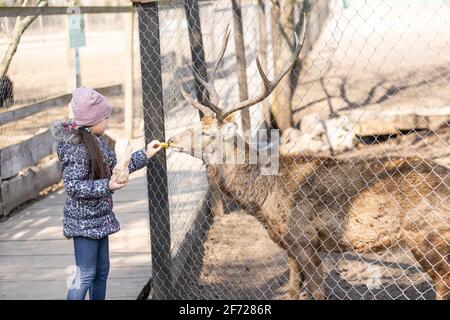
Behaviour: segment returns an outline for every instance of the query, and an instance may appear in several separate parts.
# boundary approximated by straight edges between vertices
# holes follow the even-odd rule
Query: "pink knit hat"
[[[104,96],[99,93],[91,88],[80,87],[75,89],[72,95],[71,104],[76,124],[82,126],[91,126],[95,124],[104,119],[110,115],[112,109],[107,100]]]

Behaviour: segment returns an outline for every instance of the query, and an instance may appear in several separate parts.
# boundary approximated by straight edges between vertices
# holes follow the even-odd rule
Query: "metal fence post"
[[[203,79],[207,81],[208,79],[204,48],[202,38],[201,24],[199,11],[198,0],[185,0],[185,13],[187,21],[189,35],[192,63],[199,76]],[[208,179],[208,183],[212,194],[209,205],[209,209],[216,215],[223,215],[224,211],[224,200],[217,183],[214,179]],[[195,88],[197,100],[204,104],[209,103],[210,99],[208,92],[206,92],[205,87],[195,78]],[[200,118],[203,118],[203,113],[199,111]],[[210,166],[207,164],[207,171],[209,171]]]
[[[130,11],[132,12],[126,14],[126,30],[125,34],[126,42],[125,44],[126,48],[126,62],[125,77],[124,86],[125,108],[124,116],[125,130],[126,137],[129,139],[133,139],[134,125],[133,101],[134,93],[134,88],[133,84],[134,74],[134,11]]]
[[[146,144],[155,139],[165,142],[161,63],[158,6],[157,2],[135,4],[138,13],[142,84],[143,106],[143,111],[145,127],[145,140]],[[153,299],[172,299],[171,253],[169,204],[168,199],[168,187],[165,151],[161,151],[151,162],[147,167],[147,179],[150,221],[153,288]]]

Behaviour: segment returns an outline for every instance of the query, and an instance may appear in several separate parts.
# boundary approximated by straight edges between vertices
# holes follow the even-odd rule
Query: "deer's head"
[[[274,80],[269,80],[260,63],[259,57],[256,58],[257,69],[262,79],[263,89],[261,93],[253,98],[223,106],[220,101],[218,94],[214,86],[213,82],[206,82],[193,68],[193,73],[196,81],[204,87],[208,94],[210,100],[203,104],[195,99],[180,85],[180,89],[183,96],[190,104],[204,114],[199,125],[191,127],[179,134],[170,137],[169,142],[173,150],[186,153],[206,161],[213,159],[219,148],[224,148],[237,140],[243,141],[238,135],[238,126],[234,118],[234,113],[240,110],[247,108],[260,102],[269,96],[279,83],[284,76],[292,69],[297,60],[302,48],[305,36],[305,17],[303,16],[301,22],[300,35],[294,34],[295,38],[294,50],[292,55],[286,63],[284,67]],[[223,40],[221,50],[216,60],[213,69],[212,80],[224,55],[230,34],[228,26]]]

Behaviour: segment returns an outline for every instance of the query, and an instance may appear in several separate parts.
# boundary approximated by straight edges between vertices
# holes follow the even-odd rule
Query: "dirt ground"
[[[205,254],[200,278],[198,283],[191,282],[183,288],[183,296],[196,299],[288,299],[287,286],[289,272],[286,253],[272,242],[259,222],[254,218],[242,212],[234,212],[223,216],[215,217],[205,245]],[[413,262],[412,258],[400,249],[386,253],[382,256],[371,254],[360,256],[353,254],[335,254],[329,255],[323,254],[325,269],[327,273],[325,284],[325,291],[328,299],[432,299],[434,295],[432,286],[428,279]]]
[[[448,29],[450,18],[450,7],[437,1],[413,1],[403,2],[388,0],[377,0],[369,2],[351,1],[349,9],[342,9],[341,2],[331,2],[331,18],[305,62],[299,83],[293,99],[294,122],[297,124],[306,113],[316,112],[325,117],[336,113],[340,110],[348,110],[364,108],[374,104],[390,107],[416,106],[423,107],[442,107],[450,105],[450,57],[448,53],[448,32],[441,32]]]

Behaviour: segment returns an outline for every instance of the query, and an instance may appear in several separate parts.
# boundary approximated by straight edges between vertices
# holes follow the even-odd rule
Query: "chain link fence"
[[[110,126],[123,134],[126,77],[132,77],[134,137],[171,142],[170,148],[156,156],[147,169],[152,255],[152,279],[140,295],[154,298],[221,299],[280,299],[303,298],[352,299],[447,299],[450,288],[449,236],[449,172],[450,65],[449,46],[450,4],[444,0],[302,1],[173,0],[134,4],[132,55],[130,60],[127,36],[129,12],[85,14],[87,45],[80,49],[81,85],[102,90],[114,107]],[[14,87],[14,100],[0,109],[0,149],[20,143],[47,129],[52,122],[68,116],[70,64],[67,48],[67,16],[47,15],[38,17],[23,36],[8,73]],[[257,162],[223,163],[216,158],[221,146],[246,157],[258,150]],[[16,17],[1,17],[3,36],[0,41],[5,49]],[[24,108],[42,110],[16,120],[3,120]],[[257,55],[271,91],[255,100],[265,88],[256,62]],[[303,47],[298,59],[289,60],[295,47],[295,32]],[[277,162],[277,172],[263,175],[260,170]],[[244,107],[225,118],[224,113],[240,106]],[[305,16],[305,38],[301,37],[303,12]],[[271,161],[261,157],[267,150]],[[225,48],[227,29],[231,32]]]
[[[157,3],[135,4],[139,25],[144,127],[146,140],[170,141],[171,147],[155,159],[148,169],[153,279],[152,298],[227,299],[280,299],[303,298],[352,299],[447,299],[450,288],[449,238],[450,234],[449,206],[448,129],[450,93],[449,42],[450,5],[445,1],[300,1],[295,3],[290,20],[276,19],[276,10],[288,10],[288,4],[268,1],[203,1],[186,0]],[[281,131],[281,141],[256,138],[260,129],[274,128],[274,119],[283,107],[268,93],[253,101],[264,89],[255,61],[259,52],[262,69],[270,80],[278,77],[277,63],[289,68],[290,81],[279,83],[278,96],[291,89],[292,126]],[[219,162],[225,159],[216,154],[221,146],[236,155],[244,135],[245,112],[249,107],[250,125],[243,155],[276,147],[280,171],[271,175],[261,175],[262,161],[241,164]],[[284,33],[283,45],[274,33],[280,24],[300,37],[302,12],[306,17],[306,42],[299,60],[291,60],[282,52],[285,45],[292,54],[295,48],[294,37]],[[222,40],[229,24],[231,32],[225,52]],[[242,86],[247,87],[247,97],[242,95]],[[239,38],[239,22],[244,46]],[[243,67],[247,77],[239,77]]]

